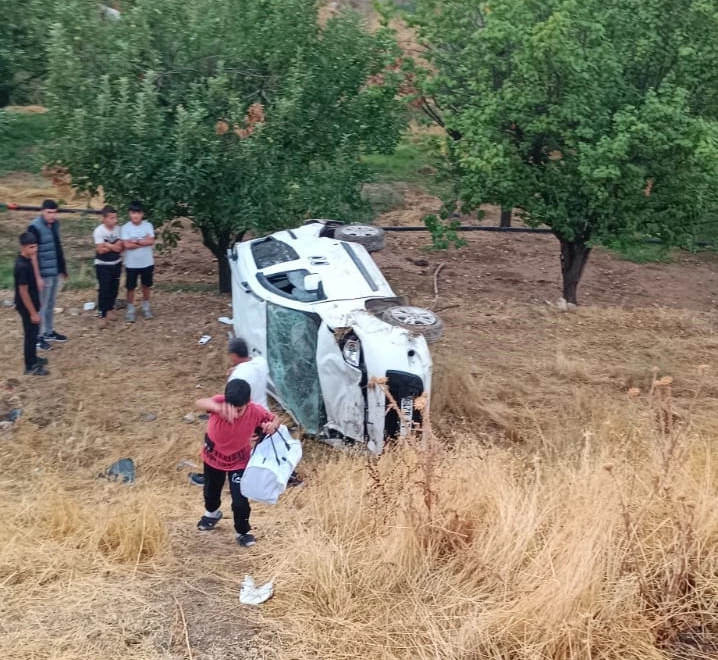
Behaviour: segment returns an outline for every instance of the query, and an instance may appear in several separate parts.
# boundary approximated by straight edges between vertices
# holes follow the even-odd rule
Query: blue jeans
[[[44,287],[40,294],[40,308],[39,312],[41,320],[40,329],[40,337],[44,337],[50,334],[54,331],[54,312],[59,282],[59,275],[57,276],[43,277]]]

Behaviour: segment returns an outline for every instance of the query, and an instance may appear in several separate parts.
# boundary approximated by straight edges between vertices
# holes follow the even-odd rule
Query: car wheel
[[[444,324],[440,317],[429,310],[422,308],[411,306],[395,306],[384,310],[381,314],[382,320],[394,326],[400,327],[423,335],[428,343],[433,343],[439,340],[443,334],[443,330]]]
[[[336,228],[334,234],[335,238],[342,241],[358,243],[364,246],[368,252],[374,252],[383,249],[385,242],[385,233],[383,229],[375,226],[354,224],[341,226]]]

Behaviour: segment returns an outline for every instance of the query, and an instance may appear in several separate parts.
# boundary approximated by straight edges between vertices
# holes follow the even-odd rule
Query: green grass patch
[[[636,263],[657,263],[655,262],[667,263],[671,261],[671,252],[665,245],[657,243],[630,243],[632,244],[622,245],[609,244],[604,246],[618,258]]]
[[[50,138],[50,121],[47,113],[19,113],[3,111],[2,124],[0,131],[0,176],[17,171],[40,173],[43,163],[43,150]]]
[[[364,186],[363,195],[369,205],[374,216],[389,211],[404,207],[404,197],[407,187],[420,188],[433,195],[444,197],[448,190],[448,183],[440,178],[440,160],[439,139],[435,136],[406,133],[392,154],[373,154],[365,156],[363,160],[372,173],[372,181]]]
[[[376,181],[386,183],[400,182],[424,187],[430,190],[433,186],[437,186],[438,154],[438,147],[436,139],[428,136],[405,134],[393,153],[389,154],[372,154],[364,157],[364,161],[370,168]]]

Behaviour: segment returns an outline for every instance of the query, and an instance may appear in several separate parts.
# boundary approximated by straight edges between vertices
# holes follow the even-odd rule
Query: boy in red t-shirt
[[[203,451],[204,471],[204,494],[205,512],[196,526],[202,531],[212,530],[223,516],[220,509],[222,489],[228,474],[237,543],[245,548],[254,545],[256,541],[250,530],[249,518],[251,510],[249,500],[241,494],[240,482],[251,453],[251,438],[259,426],[265,434],[275,433],[280,423],[277,416],[250,400],[251,392],[250,386],[245,380],[233,380],[227,383],[224,394],[197,400],[196,407],[210,413]]]

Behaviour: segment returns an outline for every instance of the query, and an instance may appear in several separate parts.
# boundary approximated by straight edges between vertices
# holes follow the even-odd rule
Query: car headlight
[[[356,367],[360,367],[361,344],[358,338],[350,338],[345,341],[342,351],[342,354],[345,361],[352,366]]]

